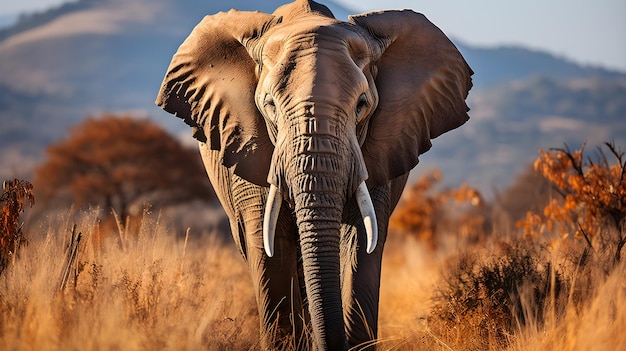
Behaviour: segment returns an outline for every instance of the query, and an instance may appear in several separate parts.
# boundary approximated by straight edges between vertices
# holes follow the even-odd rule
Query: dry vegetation
[[[408,350],[621,350],[626,343],[626,266],[623,252],[626,211],[625,159],[616,147],[608,145],[609,156],[584,159],[582,149],[571,152],[567,149],[543,151],[534,168],[554,184],[554,195],[539,207],[544,210],[525,214],[504,236],[499,233],[498,204],[485,204],[476,191],[466,186],[450,190],[437,190],[438,175],[423,180],[407,192],[400,205],[386,249],[381,293],[379,349]],[[0,350],[122,349],[127,350],[187,349],[192,350],[258,350],[258,320],[250,281],[245,265],[233,247],[210,233],[179,232],[158,214],[144,213],[134,225],[103,226],[94,212],[70,213],[27,226],[25,235],[30,239],[0,277]],[[426,210],[414,203],[428,204]]]
[[[225,349],[246,349],[256,341],[258,330],[255,304],[246,270],[238,254],[209,235],[194,235],[179,237],[152,215],[146,214],[135,232],[126,232],[122,226],[114,235],[101,233],[95,214],[86,213],[75,219],[68,215],[30,232],[31,242],[22,251],[15,263],[0,279],[0,350],[23,350],[69,349],[92,350]],[[72,259],[72,247],[77,247],[76,258]],[[82,234],[80,243],[76,244],[78,233]],[[72,230],[74,220],[78,231]]]
[[[4,181],[2,185],[2,193],[0,196],[0,274],[6,268],[10,261],[14,260],[17,252],[22,244],[26,242],[26,238],[22,230],[23,223],[20,222],[20,217],[28,203],[32,207],[34,204],[34,196],[32,192],[33,187],[30,182],[17,179]]]
[[[200,158],[197,148],[187,148],[161,127],[148,120],[135,118],[125,115],[105,114],[96,118],[89,118],[70,130],[67,137],[48,147],[46,151],[46,161],[36,169],[34,184],[37,195],[44,207],[99,206],[108,212],[111,208],[122,217],[141,215],[143,207],[148,203],[156,208],[161,208],[196,199],[208,200],[214,197],[211,186]]]

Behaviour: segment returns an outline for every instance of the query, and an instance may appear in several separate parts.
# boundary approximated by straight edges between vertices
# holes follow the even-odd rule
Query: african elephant
[[[280,347],[287,340],[321,350],[339,350],[376,339],[382,252],[387,233],[388,221],[406,183],[409,171],[418,163],[418,156],[431,148],[430,140],[465,123],[469,117],[465,100],[470,89],[472,71],[451,41],[422,15],[409,10],[378,12],[351,16],[347,22],[336,20],[328,8],[312,1],[299,0],[278,8],[273,14],[232,11],[204,17],[174,55],[155,103],[193,127],[208,174],[229,219],[234,240],[249,267],[255,290],[261,326],[261,345],[266,348]]]

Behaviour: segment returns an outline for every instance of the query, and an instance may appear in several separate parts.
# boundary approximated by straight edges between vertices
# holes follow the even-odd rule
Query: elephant
[[[233,10],[205,16],[174,53],[156,100],[156,105],[182,119],[191,128],[209,177],[228,218],[234,241],[250,270],[259,314],[261,347],[269,349],[287,347],[338,350],[374,344],[377,337],[382,255],[390,216],[400,198],[411,170],[418,164],[418,156],[431,149],[431,139],[460,126],[469,119],[466,99],[472,86],[472,69],[446,35],[423,15],[410,10],[390,10],[350,16],[347,21],[337,20],[326,6],[312,1],[300,0],[278,7],[272,14]]]

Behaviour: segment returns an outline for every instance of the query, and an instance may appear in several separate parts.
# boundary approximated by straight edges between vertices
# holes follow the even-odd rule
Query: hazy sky
[[[469,44],[487,45],[510,44],[521,44],[530,48],[547,50],[556,55],[566,57],[585,64],[598,64],[626,71],[626,0],[525,0],[521,1],[499,0],[481,0],[477,1],[459,0],[385,0],[386,7],[395,8],[410,8],[423,13],[433,22],[449,35]],[[369,11],[379,9],[384,1],[367,0],[337,0],[344,5]]]
[[[481,0],[477,1],[457,0],[334,0],[346,7],[361,12],[386,8],[411,8],[424,14],[450,36],[469,44],[487,46],[504,44],[521,45],[534,49],[544,50],[559,56],[584,64],[600,65],[626,72],[626,0],[526,0],[522,1],[500,0]],[[1,0],[0,15],[12,14],[35,11],[64,2],[64,0]]]

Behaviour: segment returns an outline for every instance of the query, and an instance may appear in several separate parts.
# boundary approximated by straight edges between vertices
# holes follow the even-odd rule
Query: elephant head
[[[422,15],[411,11],[388,11],[351,16],[348,22],[336,20],[325,6],[309,1],[299,0],[276,10],[273,14],[232,11],[204,17],[174,55],[156,102],[159,106],[181,118],[194,129],[194,137],[219,152],[222,164],[240,177],[258,185],[270,187],[264,226],[265,249],[270,257],[273,253],[273,233],[279,207],[284,203],[292,208],[297,223],[314,339],[320,349],[344,344],[339,265],[339,233],[344,207],[349,198],[356,196],[368,229],[367,252],[374,250],[378,227],[368,190],[409,172],[418,162],[418,156],[431,148],[431,139],[463,124],[468,118],[465,99],[471,86],[471,70],[456,48],[442,32]]]

